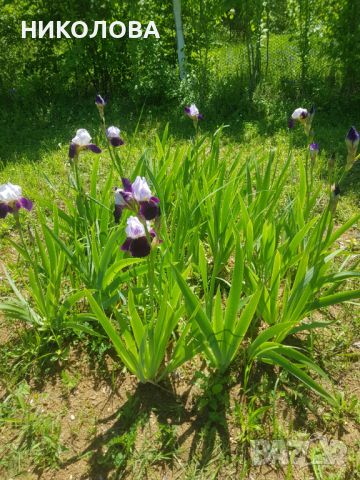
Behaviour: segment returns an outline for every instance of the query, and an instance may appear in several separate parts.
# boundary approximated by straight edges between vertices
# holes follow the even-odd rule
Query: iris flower
[[[29,211],[31,211],[33,206],[32,202],[28,199],[22,196],[22,190],[20,186],[9,183],[0,185],[0,218],[5,218],[8,213],[16,213],[20,208],[24,208]]]
[[[89,133],[86,129],[78,129],[75,136],[72,140],[70,144],[69,151],[69,159],[73,159],[78,155],[80,151],[86,149],[98,154],[101,153],[101,149],[96,145],[91,142],[91,137]]]
[[[317,156],[319,152],[319,147],[317,143],[312,143],[309,145],[310,157],[313,162],[315,161]]]
[[[95,104],[98,106],[102,106],[103,108],[106,104],[106,102],[103,97],[99,94],[97,96],[96,94]]]
[[[114,212],[115,222],[118,223],[124,208],[128,208],[146,220],[153,220],[159,217],[161,213],[160,208],[160,199],[152,195],[149,185],[144,177],[137,176],[134,182],[132,183],[126,178],[122,179],[123,185],[123,189],[115,188],[115,210]]]
[[[349,130],[349,131],[345,139],[348,151],[346,170],[349,170],[352,166],[353,164],[356,160],[356,156],[359,143],[360,136],[358,132],[354,126],[352,126]]]
[[[123,145],[124,143],[120,136],[120,131],[119,127],[111,126],[107,128],[106,132],[106,136],[110,142],[113,147],[117,147]]]
[[[311,131],[311,127],[313,118],[315,114],[315,106],[312,106],[309,112],[306,108],[304,108],[300,107],[294,110],[288,123],[289,128],[294,128],[295,124],[297,121],[303,124],[306,135],[309,136]]]
[[[125,241],[121,247],[121,250],[125,251],[130,252],[131,256],[140,258],[145,257],[149,255],[151,250],[151,242],[156,236],[155,232],[151,228],[149,222],[146,222],[146,226],[148,233],[148,237],[144,224],[138,219],[140,218],[134,216],[130,216],[127,220],[127,225],[125,229],[127,237]]]
[[[97,96],[96,94],[95,104],[98,109],[99,113],[101,118],[104,119],[104,108],[106,104],[106,102],[103,97],[99,94]]]
[[[203,120],[204,117],[203,116],[199,111],[195,104],[194,103],[189,106],[186,106],[184,109],[185,114],[194,121]]]

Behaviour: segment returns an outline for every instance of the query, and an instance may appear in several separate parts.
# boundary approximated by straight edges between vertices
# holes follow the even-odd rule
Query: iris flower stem
[[[26,258],[29,263],[33,266],[34,262],[33,262],[31,257],[29,253],[29,250],[25,241],[21,224],[19,216],[19,212],[16,210],[15,209],[13,213],[15,220],[16,226],[19,232],[21,243],[23,248],[26,253]]]
[[[75,179],[75,186],[78,193],[79,193],[82,191],[82,187],[79,173],[78,166],[78,156],[76,156],[73,161],[72,163],[74,171]]]
[[[88,221],[91,225],[93,222],[93,217],[87,195],[85,193],[81,179],[78,166],[78,157],[77,155],[71,163],[73,168],[75,180],[75,188],[77,193],[76,202],[77,208],[81,218],[86,221]]]
[[[343,182],[347,175],[348,172],[345,168],[344,170],[338,182],[337,182],[339,186],[342,182]]]
[[[314,180],[314,163],[315,162],[311,161],[310,168],[310,183],[309,198],[309,202],[312,193]],[[308,215],[310,212],[309,210]]]
[[[152,247],[151,249],[152,239],[150,233],[145,222],[144,224],[147,241],[149,242],[150,248],[150,254],[148,257],[148,268],[149,286],[151,301],[151,312],[153,315],[154,311],[154,295],[155,297],[154,282],[155,277],[154,270],[154,260],[153,255],[154,253]]]
[[[118,162],[115,157],[114,155],[113,148],[108,138],[106,136],[107,140],[108,148],[110,154],[111,160],[115,168],[119,174],[122,179],[124,177],[120,161]]]
[[[306,166],[305,170],[306,180],[306,214],[308,214],[308,210],[310,201],[309,179],[309,174],[308,170],[309,166],[309,154],[307,151],[306,158]]]
[[[118,172],[121,178],[125,177],[124,176],[122,168],[120,158],[118,162],[115,157],[111,143],[106,134],[106,126],[105,117],[104,115],[100,118],[102,118],[102,124],[104,132],[105,137],[107,142],[109,152],[111,160],[115,168]]]

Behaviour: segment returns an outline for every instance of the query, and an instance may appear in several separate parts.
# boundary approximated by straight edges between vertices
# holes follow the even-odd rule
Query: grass
[[[0,317],[0,341],[2,360],[0,367],[0,445],[0,476],[29,479],[42,478],[170,478],[199,479],[246,478],[250,475],[266,479],[277,478],[360,479],[359,436],[360,415],[358,334],[360,325],[358,305],[354,302],[319,310],[313,314],[312,320],[333,322],[326,328],[299,335],[294,341],[311,352],[341,393],[337,407],[327,406],[285,372],[258,363],[247,392],[242,389],[241,352],[226,374],[219,376],[203,361],[196,357],[181,367],[159,386],[138,384],[133,376],[127,373],[107,340],[78,333],[61,339],[61,348],[57,348],[53,338],[43,347],[41,329],[36,331],[21,322]],[[52,202],[58,202],[51,185],[55,185],[61,194],[68,195],[67,144],[79,127],[87,127],[96,142],[102,143],[97,113],[89,99],[47,104],[37,101],[31,104],[19,97],[9,101],[7,112],[0,125],[1,161],[0,184],[9,181],[23,186],[24,193],[38,206],[46,210]],[[250,158],[261,158],[269,149],[276,149],[278,158],[285,159],[289,148],[289,133],[285,127],[288,114],[297,104],[283,111],[263,116],[258,112],[241,112],[239,106],[228,116],[216,115],[209,105],[201,129],[207,134],[226,122],[219,156],[220,162],[229,162],[237,156],[243,164]],[[156,136],[170,120],[168,147],[170,151],[191,144],[192,124],[182,117],[181,109],[168,109],[145,106],[143,112],[131,105],[111,105],[107,123],[121,126],[126,143],[120,154],[130,169],[145,151],[147,158],[157,158]],[[319,185],[325,190],[327,182],[327,166],[330,156],[335,154],[338,169],[345,161],[345,147],[343,139],[354,118],[350,114],[333,117],[331,108],[325,103],[319,105],[315,120],[316,138],[322,151],[318,160]],[[9,240],[17,238],[13,220],[10,216],[0,224],[1,263],[6,265],[19,287],[24,287],[28,281],[23,262]],[[360,166],[358,161],[345,183],[336,215],[336,223],[340,225],[359,211],[360,199],[359,194]],[[355,227],[340,240],[350,254],[359,254],[360,231]],[[295,161],[304,157],[304,139],[300,128],[295,131],[293,140]],[[111,162],[106,151],[100,158],[100,183],[104,183]],[[83,154],[82,173],[86,175],[94,161],[90,154]],[[12,291],[1,273],[0,296],[5,297]],[[334,474],[333,455],[328,466],[323,458],[333,452],[339,464]],[[255,450],[254,440],[273,442],[265,445],[265,450]],[[36,213],[32,212],[24,222],[34,221]],[[294,177],[294,183],[287,187],[291,192],[297,185]],[[211,147],[208,136],[205,148]],[[267,454],[269,462],[261,464]]]

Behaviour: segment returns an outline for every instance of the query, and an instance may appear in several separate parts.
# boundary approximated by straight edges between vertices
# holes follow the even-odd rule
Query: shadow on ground
[[[160,386],[139,384],[134,392],[117,412],[101,420],[98,427],[112,422],[111,426],[105,431],[97,435],[85,449],[77,455],[72,457],[62,464],[60,468],[65,468],[74,463],[85,456],[90,458],[88,471],[80,478],[101,478],[105,480],[116,471],[116,475],[124,475],[126,471],[129,461],[134,459],[136,447],[134,443],[139,441],[139,433],[145,425],[150,423],[152,419],[156,419],[158,432],[156,450],[156,454],[152,460],[152,465],[165,461],[168,467],[172,469],[176,454],[186,443],[189,459],[197,459],[199,468],[205,467],[210,461],[214,450],[217,436],[219,437],[221,449],[225,457],[230,455],[230,436],[226,418],[227,397],[218,406],[215,419],[209,414],[214,412],[206,408],[202,409],[186,409],[186,398],[190,393],[191,387],[181,396],[177,395],[170,384]],[[210,392],[204,391],[202,397],[206,397]],[[180,435],[175,434],[177,429],[181,431]]]

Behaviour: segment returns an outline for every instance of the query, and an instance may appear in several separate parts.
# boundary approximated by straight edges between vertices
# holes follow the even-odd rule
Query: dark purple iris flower
[[[150,201],[144,201],[140,202],[140,209],[139,211],[141,216],[143,216],[147,221],[152,220],[160,216],[160,202],[159,198],[155,197],[152,196],[149,200]]]
[[[22,196],[22,190],[20,186],[9,183],[0,185],[0,218],[4,218],[10,213],[16,213],[19,209],[23,208],[29,211],[31,211],[33,207],[33,203],[28,199]]]
[[[113,147],[118,147],[125,144],[124,143],[124,142],[120,136],[120,129],[114,126],[109,126],[106,131],[106,135],[108,139]]]
[[[127,236],[125,241],[121,247],[121,250],[128,252],[134,257],[140,258],[145,257],[149,255],[151,250],[151,242],[156,236],[155,231],[151,228],[149,224],[147,223],[148,234],[150,238],[148,240],[147,234],[144,223],[141,222],[138,217],[130,216],[127,220],[126,232]]]
[[[355,144],[358,145],[360,137],[359,133],[358,132],[354,126],[352,126],[349,130],[347,135],[346,138],[347,143],[350,143],[353,147]]]
[[[118,223],[121,217],[122,212],[124,208],[128,208],[148,221],[153,220],[159,217],[161,213],[160,206],[160,201],[158,197],[153,196],[145,178],[138,176],[132,184],[129,179],[124,178],[122,179],[123,185],[123,189],[115,188],[115,209],[114,214],[115,222]]]
[[[80,151],[86,149],[98,154],[102,151],[99,147],[91,142],[91,137],[89,133],[86,129],[78,129],[75,136],[72,140],[69,147],[69,158],[74,159],[78,155]]]
[[[346,144],[347,146],[348,154],[347,156],[346,171],[349,171],[352,167],[354,163],[357,159],[357,151],[359,143],[360,136],[359,133],[353,125],[349,130],[345,139]]]
[[[195,121],[202,120],[204,119],[203,115],[201,114],[195,104],[191,104],[190,106],[186,106],[184,109],[185,114],[190,118]]]
[[[305,132],[307,136],[310,136],[311,132],[311,127],[314,115],[315,115],[315,107],[313,104],[309,112],[306,108],[304,108],[300,107],[296,109],[295,109],[290,118],[288,121],[288,126],[290,129],[294,128],[296,121],[300,122],[304,127]]]
[[[319,153],[319,147],[317,143],[311,143],[309,146],[311,160],[314,161],[315,161],[316,158],[318,153]]]
[[[107,103],[103,97],[99,94],[97,94],[96,97],[95,102],[97,106],[102,106],[103,108],[106,104]]]

